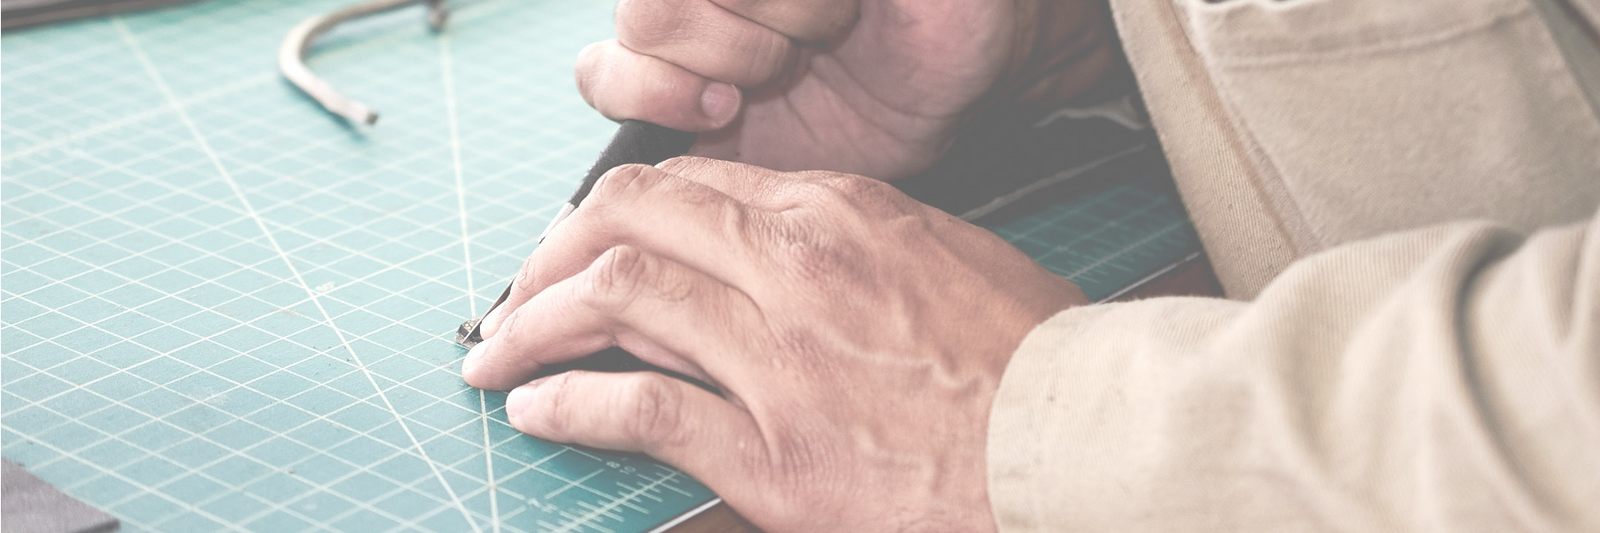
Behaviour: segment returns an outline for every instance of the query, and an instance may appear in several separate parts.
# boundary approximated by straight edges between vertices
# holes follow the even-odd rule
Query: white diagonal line
[[[11,161],[80,141],[95,135],[108,132],[172,112],[172,106],[163,106],[148,109],[106,122],[78,130],[65,135],[52,138],[0,156],[0,161]],[[191,104],[203,102],[230,95],[241,90],[263,84],[275,78],[271,75],[263,75],[244,79],[231,84],[220,86],[189,97],[186,103]]]
[[[439,36],[441,67],[451,146],[456,197],[460,225],[462,249],[466,278],[466,294],[469,305],[469,316],[476,316],[476,301],[467,217],[461,149],[451,57],[450,38],[448,32]],[[496,533],[501,531],[498,500],[489,427],[489,413],[485,391],[478,390],[484,450],[485,476],[487,483],[490,512],[490,528]]]
[[[393,405],[370,371],[354,351],[345,335],[335,324],[315,291],[305,283],[298,269],[276,240],[263,220],[255,210],[242,189],[203,136],[194,122],[132,33],[120,17],[114,17],[112,21],[121,36],[172,107],[200,147],[236,195],[248,214],[258,226],[293,275],[298,285],[306,291],[323,316],[324,320],[339,338],[346,351],[363,373],[389,411],[394,415],[405,434],[463,517],[472,527],[474,532],[482,533],[454,490],[444,478],[436,463],[429,458],[426,451],[409,426]]]

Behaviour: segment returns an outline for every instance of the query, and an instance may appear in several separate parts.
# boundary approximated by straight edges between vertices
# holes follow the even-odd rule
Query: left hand
[[[915,174],[933,165],[963,127],[993,104],[1026,102],[1053,108],[1094,85],[1109,71],[1118,52],[1103,0],[619,0],[615,18],[617,39],[593,44],[578,55],[576,79],[582,97],[608,118],[639,119],[678,129],[703,133],[690,153],[782,169],[827,169],[891,180]]]
[[[918,529],[991,532],[995,527],[988,499],[985,453],[989,407],[1009,358],[1028,331],[1060,309],[1087,302],[1077,287],[1046,270],[993,234],[911,200],[878,180],[827,172],[781,173],[739,163],[681,157],[659,166],[622,166],[604,176],[585,203],[547,238],[518,274],[512,297],[485,324],[487,340],[472,350],[462,369],[468,384],[489,389],[515,389],[507,399],[507,416],[516,428],[544,439],[646,453],[680,468],[705,483],[752,523],[769,532],[812,530],[896,531]],[[697,378],[722,391],[722,397],[662,374],[568,372],[527,383],[542,365],[567,361],[616,345],[650,363]]]

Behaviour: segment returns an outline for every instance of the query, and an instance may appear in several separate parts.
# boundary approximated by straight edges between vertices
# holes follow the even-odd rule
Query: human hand
[[[579,90],[588,102],[610,119],[641,119],[681,130],[704,132],[691,154],[750,163],[781,170],[833,170],[893,180],[930,167],[954,137],[957,127],[985,102],[1023,100],[1055,105],[1091,86],[1106,70],[1115,54],[1101,0],[712,0],[620,0],[616,13],[617,39],[594,44],[580,52],[576,73]]]
[[[518,273],[511,298],[486,320],[485,341],[473,349],[462,367],[465,380],[476,387],[514,390],[507,399],[507,417],[517,429],[544,439],[651,454],[703,481],[749,521],[769,532],[802,531],[994,530],[987,490],[985,450],[989,407],[1008,360],[1027,332],[1057,311],[1087,301],[1075,286],[1046,270],[993,234],[910,199],[878,180],[827,172],[783,173],[738,163],[681,157],[654,167],[630,164],[604,176],[584,203],[548,237]],[[567,361],[616,345],[652,364],[697,378],[722,392],[720,396],[660,373],[568,372],[527,382],[542,366]]]

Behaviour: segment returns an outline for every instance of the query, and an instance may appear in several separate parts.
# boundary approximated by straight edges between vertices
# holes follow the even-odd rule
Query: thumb
[[[605,116],[614,120],[637,119],[684,131],[713,131],[725,127],[735,119],[743,105],[742,92],[734,85],[706,78],[664,60],[635,52],[612,40],[589,45],[580,52],[575,70],[578,89],[584,100]]]
[[[571,371],[533,381],[512,391],[506,401],[507,418],[517,430],[548,440],[615,450],[641,452],[679,468],[724,496],[754,489],[744,486],[759,478],[756,467],[765,463],[765,447],[753,417],[729,402],[691,384],[654,372],[614,373]]]

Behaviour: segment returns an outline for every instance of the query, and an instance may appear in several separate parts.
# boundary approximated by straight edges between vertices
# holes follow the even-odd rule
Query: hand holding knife
[[[579,187],[538,237],[537,242],[542,242],[546,236],[581,204],[601,177],[613,168],[628,164],[654,165],[687,152],[697,139],[697,133],[679,131],[639,120],[628,119],[623,121],[617,132],[580,183]],[[464,347],[471,348],[482,341],[481,320],[500,306],[510,294],[513,285],[509,285],[483,315],[463,322],[458,328],[455,342]]]

